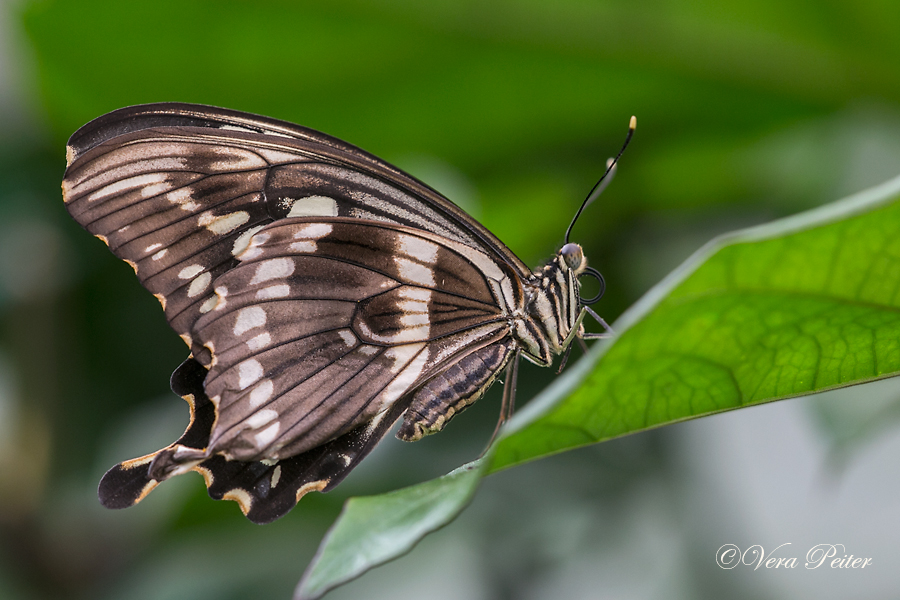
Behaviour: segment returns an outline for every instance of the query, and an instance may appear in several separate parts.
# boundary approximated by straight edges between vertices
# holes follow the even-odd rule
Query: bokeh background
[[[107,512],[96,500],[96,483],[109,465],[167,445],[187,424],[188,407],[168,390],[168,376],[187,354],[129,268],[66,216],[59,191],[66,138],[86,121],[123,105],[170,100],[208,103],[295,121],[353,142],[432,184],[481,220],[527,262],[536,265],[554,252],[574,211],[624,137],[629,116],[638,115],[639,127],[612,186],[584,215],[572,234],[608,280],[608,295],[597,307],[610,321],[701,244],[718,233],[802,211],[900,175],[900,4],[886,0],[583,1],[578,0],[254,2],[0,0],[0,598],[200,599],[287,598],[346,496],[382,492],[440,475],[479,454],[497,417],[499,389],[439,434],[410,446],[390,438],[333,493],[307,496],[286,518],[262,528],[248,523],[233,503],[211,501],[196,474],[166,482],[135,509]],[[675,425],[547,459],[489,477],[468,511],[406,556],[331,594],[328,598],[735,598],[888,598],[900,588],[899,386],[886,381]],[[716,567],[716,550],[729,542],[743,549],[755,545],[799,561],[796,570]],[[803,569],[807,549],[822,543],[845,545],[840,553],[873,558],[866,570]],[[535,395],[554,375],[528,364],[520,375],[519,403]]]

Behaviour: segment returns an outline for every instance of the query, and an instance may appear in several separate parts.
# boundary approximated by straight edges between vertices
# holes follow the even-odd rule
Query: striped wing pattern
[[[511,314],[525,302],[521,282],[530,272],[499,240],[435,191],[367,153],[329,136],[287,123],[220,109],[178,103],[127,108],[105,115],[82,128],[70,139],[63,193],[69,214],[133,267],[141,283],[161,301],[168,322],[189,346],[193,356],[173,375],[173,386],[192,406],[192,423],[179,441],[155,454],[117,465],[105,476],[99,492],[105,505],[119,507],[137,503],[163,478],[191,469],[203,472],[212,497],[237,500],[249,518],[261,523],[282,516],[307,490],[331,488],[350,471],[415,399],[417,417],[407,416],[405,440],[435,431],[485,390],[514,351],[510,336]],[[468,385],[458,375],[437,377],[458,363],[479,373]]]
[[[211,365],[205,389],[219,408],[219,419],[210,441],[210,449],[237,460],[279,459],[305,452],[372,419],[421,382],[453,363],[458,354],[469,352],[508,332],[508,313],[493,294],[492,283],[501,294],[501,281],[495,281],[448,246],[434,243],[415,230],[365,220],[282,219],[255,235],[239,264],[217,280],[216,305],[199,319],[194,330],[209,352],[195,347],[195,356]]]
[[[70,214],[90,232],[104,240],[116,256],[132,264],[142,284],[162,301],[170,324],[186,341],[211,282],[233,265],[235,255],[242,250],[253,233],[274,220],[292,216],[339,216],[373,220],[420,228],[484,251],[494,260],[510,265],[522,279],[531,274],[527,267],[490,232],[434,190],[366,152],[324,134],[283,122],[210,107],[170,103],[124,108],[89,123],[71,137],[67,151],[68,165],[62,191]]]

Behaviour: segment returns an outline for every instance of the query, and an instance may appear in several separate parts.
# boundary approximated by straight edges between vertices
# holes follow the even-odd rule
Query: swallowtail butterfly
[[[171,388],[190,404],[191,422],[179,440],[152,454],[117,464],[104,475],[98,492],[105,507],[122,508],[139,502],[163,479],[192,470],[202,473],[212,498],[236,500],[249,519],[262,524],[284,516],[309,490],[328,491],[340,482],[400,418],[399,438],[412,441],[441,430],[453,416],[478,399],[507,366],[508,374],[501,418],[509,412],[519,356],[546,367],[576,339],[586,337],[581,321],[587,308],[579,296],[579,276],[592,273],[579,245],[568,243],[545,265],[533,272],[488,230],[434,190],[378,158],[333,137],[286,122],[208,106],[168,103],[123,108],[100,117],[78,130],[68,142],[63,194],[68,213],[134,269],[142,285],[161,302],[167,321],[192,351],[171,378]]]

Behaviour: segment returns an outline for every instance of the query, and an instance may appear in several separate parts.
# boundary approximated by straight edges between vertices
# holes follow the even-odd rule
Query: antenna
[[[629,130],[622,146],[616,157],[607,161],[607,166],[604,173],[593,187],[576,213],[567,230],[565,236],[565,244],[569,244],[569,237],[573,226],[584,209],[604,190],[611,179],[606,180],[606,184],[602,185],[607,176],[614,172],[615,167],[619,159],[627,147],[632,137],[636,127],[636,117],[632,116],[629,123]]]

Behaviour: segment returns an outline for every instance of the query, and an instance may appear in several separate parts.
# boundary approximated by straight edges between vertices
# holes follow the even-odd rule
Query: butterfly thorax
[[[525,283],[525,318],[521,326],[517,327],[516,336],[522,345],[524,357],[541,366],[551,365],[554,355],[564,352],[568,335],[576,325],[580,307],[578,278],[588,266],[580,245],[570,243],[565,245],[551,261],[534,271],[531,277]]]

